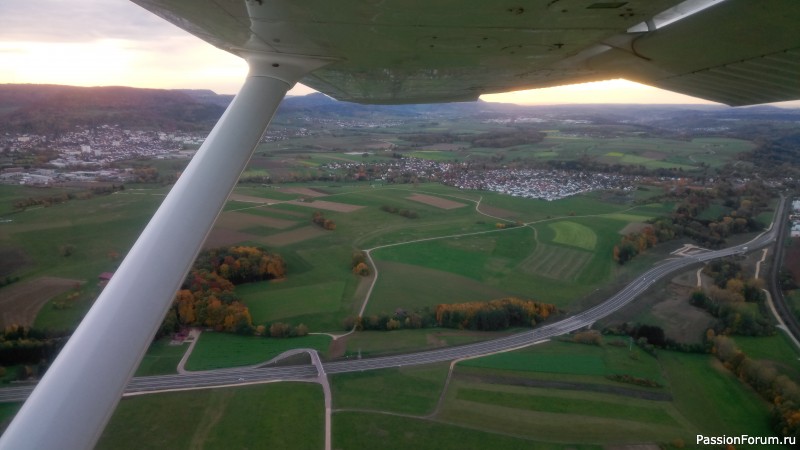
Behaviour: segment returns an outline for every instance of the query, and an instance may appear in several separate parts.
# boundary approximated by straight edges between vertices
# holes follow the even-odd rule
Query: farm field
[[[496,131],[498,126],[473,122],[452,122],[444,121],[435,126],[419,124],[420,129],[412,131],[408,128],[388,129],[370,136],[329,136],[313,138],[300,138],[278,143],[263,144],[250,166],[255,170],[265,171],[274,176],[300,170],[303,166],[316,169],[327,162],[345,162],[368,163],[390,160],[390,155],[385,152],[387,145],[396,145],[406,156],[432,161],[465,161],[472,157],[488,157],[494,155],[517,159],[548,160],[566,161],[587,158],[602,163],[641,166],[651,169],[699,170],[704,165],[715,168],[733,160],[737,154],[751,150],[754,144],[744,140],[713,137],[699,137],[689,140],[664,138],[632,134],[616,137],[584,136],[557,130],[545,130],[546,136],[541,142],[501,148],[489,148],[474,146],[468,141],[432,144],[420,146],[404,138],[404,134],[428,134],[444,132],[467,135]],[[337,150],[335,154],[319,152]],[[293,160],[285,156],[290,150]],[[309,151],[308,146],[313,146],[314,151]]]
[[[551,443],[468,428],[458,425],[428,421],[418,418],[359,412],[337,412],[333,417],[335,448],[361,449],[373,448],[376,441],[381,441],[381,449],[399,450],[411,448],[423,450],[480,450],[488,448],[501,448],[511,450],[565,450],[569,449],[580,450],[602,450],[602,445],[582,445]]]
[[[128,190],[87,199],[79,199],[46,207],[31,208],[13,215],[13,221],[0,225],[0,249],[17,249],[23,253],[23,258],[29,262],[13,273],[24,278],[46,275],[87,280],[96,280],[99,273],[113,270],[119,262],[119,257],[113,259],[112,254],[124,255],[162,200],[167,189],[154,189],[143,191]],[[11,210],[8,203],[2,204],[3,214]],[[0,186],[0,191],[6,190],[9,186]]]
[[[192,371],[230,367],[252,365],[268,361],[286,351],[295,348],[313,348],[319,351],[323,356],[327,351],[330,340],[329,336],[313,335],[288,339],[242,336],[220,333],[207,332],[201,335],[186,365],[186,369]]]
[[[163,338],[153,342],[145,355],[134,376],[146,376],[172,374],[177,373],[177,366],[187,349],[189,344],[185,343],[178,345],[170,345],[170,338]]]
[[[365,410],[420,415],[433,412],[442,390],[448,374],[449,363],[422,366],[340,374],[331,377],[332,396],[334,400],[333,406],[337,411],[350,410]]]
[[[403,330],[394,330],[390,332],[376,331],[368,331],[356,333],[347,338],[346,356],[356,357],[359,353],[363,356],[376,356],[384,354],[401,353],[424,349],[433,349],[446,346],[458,345],[499,338],[512,333],[517,330],[511,330],[499,332],[478,332],[466,330],[435,329],[431,330],[425,329],[418,330],[407,329]]]
[[[502,337],[517,330],[490,333],[436,328],[356,332],[333,342],[329,334],[345,334],[345,324],[365,306],[365,315],[432,309],[442,303],[482,301],[511,296],[556,304],[563,312],[585,308],[668,254],[670,243],[621,268],[611,260],[612,249],[623,234],[641,227],[643,222],[673,210],[675,204],[652,199],[668,189],[661,185],[623,191],[587,193],[556,201],[531,200],[485,191],[461,190],[435,183],[387,184],[383,181],[353,182],[351,177],[332,177],[320,182],[272,184],[267,179],[301,179],[332,172],[326,164],[396,163],[394,152],[432,162],[470,162],[491,157],[510,167],[528,160],[563,162],[577,160],[688,172],[718,167],[754,145],[742,140],[715,138],[677,140],[638,136],[598,138],[549,129],[543,141],[505,148],[471,147],[469,142],[422,144],[404,135],[447,132],[475,134],[496,130],[495,124],[442,120],[433,125],[362,130],[351,136],[328,130],[323,137],[303,137],[262,144],[231,196],[204,246],[260,245],[282,255],[288,267],[286,279],[243,284],[235,288],[257,326],[280,322],[306,325],[314,335],[280,340],[203,331],[186,369],[201,370],[257,364],[295,347],[316,348],[324,359],[370,357],[452,346]],[[708,355],[659,351],[654,358],[622,338],[607,337],[601,347],[556,340],[517,351],[459,362],[451,374],[447,363],[332,375],[334,448],[505,449],[623,450],[627,444],[693,447],[695,434],[770,435],[769,406]],[[74,327],[100,291],[97,275],[113,271],[169,188],[152,187],[12,213],[12,199],[39,195],[34,188],[0,186],[0,215],[14,220],[0,225],[0,257],[0,276],[19,275],[22,283],[50,276],[83,282],[82,287],[45,297],[34,326],[55,329]],[[124,398],[97,448],[321,448],[324,404],[319,387],[309,383],[278,383],[254,386]],[[800,374],[795,353],[779,335],[764,339],[736,338],[737,344],[752,357],[767,360],[796,377]],[[154,341],[135,375],[173,374],[187,346]],[[353,251],[368,250],[378,272],[364,278],[352,273]],[[616,375],[635,377],[659,385],[653,388],[613,380]],[[311,222],[316,211],[336,224],[331,231]],[[0,421],[14,414],[17,405],[0,405]],[[715,204],[701,218],[712,220],[726,209]]]
[[[563,443],[565,439],[575,442],[594,443],[630,441],[671,443],[678,439],[692,444],[696,434],[712,435],[733,434],[769,435],[769,405],[725,369],[712,356],[660,351],[655,358],[634,347],[609,345],[615,338],[609,338],[603,347],[563,342],[550,342],[514,352],[460,362],[447,391],[444,405],[438,417],[446,422],[477,429]],[[612,381],[606,377],[612,374],[625,374],[658,382],[661,387],[648,388]],[[563,427],[565,422],[583,424],[565,437]]]
[[[317,384],[303,383],[278,383],[255,386],[170,393],[127,398],[121,401],[99,441],[96,449],[171,449],[194,448],[217,449],[246,448],[318,449],[323,446],[324,407],[322,390]],[[275,412],[275,405],[280,405],[280,415]],[[130,423],[137,423],[138,427],[131,427]]]
[[[236,188],[205,246],[262,245],[284,256],[288,267],[286,280],[240,285],[236,291],[250,310],[255,325],[282,321],[293,325],[306,324],[311,332],[339,332],[345,319],[356,314],[367,299],[366,314],[435,307],[439,303],[489,300],[513,295],[553,303],[565,308],[630,269],[617,267],[609,256],[622,228],[658,215],[666,208],[659,204],[630,205],[606,200],[601,193],[590,193],[552,202],[516,198],[489,192],[464,191],[437,184],[406,185],[378,187],[355,183],[322,185],[306,184],[284,185],[277,189],[245,185]],[[101,272],[112,272],[142,225],[166,192],[164,188],[148,190],[133,190],[18,213],[11,227],[3,227],[4,242],[21,242],[32,265],[24,277],[55,271],[86,283],[70,309],[56,309],[51,305],[61,297],[44,304],[36,325],[55,328],[74,327],[100,290],[94,281]],[[351,274],[350,258],[353,251],[371,249],[379,274],[369,300],[364,296],[372,279]],[[310,222],[314,210],[336,223],[336,230],[326,230]],[[384,206],[413,211],[417,218],[408,218],[381,210]],[[59,246],[69,242],[72,254],[58,257]],[[526,225],[499,229],[497,221],[518,222]],[[103,238],[97,239],[96,226],[103,226]]]

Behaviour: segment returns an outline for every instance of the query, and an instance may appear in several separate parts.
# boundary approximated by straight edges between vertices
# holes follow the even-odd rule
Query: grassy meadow
[[[611,251],[625,226],[652,218],[670,209],[672,205],[620,202],[617,197],[600,193],[589,193],[551,202],[511,197],[490,192],[465,191],[437,184],[374,186],[363,183],[289,185],[274,187],[238,185],[207,241],[205,246],[262,245],[282,255],[288,264],[285,280],[238,285],[237,292],[249,309],[255,325],[280,321],[294,325],[305,324],[311,332],[342,332],[345,318],[358,314],[374,277],[360,277],[351,273],[351,256],[355,250],[370,250],[379,273],[366,307],[366,314],[431,308],[441,303],[488,300],[513,296],[554,303],[565,310],[617,278],[642,269],[634,265],[622,269],[611,260]],[[18,271],[25,279],[45,275],[67,277],[83,283],[77,298],[60,310],[51,306],[74,292],[67,292],[43,307],[35,322],[42,328],[70,328],[76,325],[102,288],[96,282],[99,273],[113,271],[166,192],[167,188],[129,189],[118,193],[44,208],[33,208],[13,215],[13,222],[0,226],[0,245],[23,250],[29,264]],[[336,230],[325,230],[310,221],[315,210],[336,223]],[[413,219],[381,210],[385,206],[416,213]],[[8,199],[26,192],[14,187],[3,187]],[[65,244],[70,248],[69,256],[62,253]],[[497,222],[509,225],[499,229]]]
[[[317,385],[309,383],[276,383],[254,386],[169,393],[127,398],[121,401],[99,441],[96,449],[170,449],[193,448],[216,449],[273,448],[292,449],[320,449],[324,442],[324,407],[322,389]],[[275,405],[280,405],[278,414]]]
[[[662,188],[644,188],[626,194],[588,193],[552,202],[517,198],[490,192],[464,191],[433,183],[402,185],[323,182],[274,186],[242,184],[235,188],[205,246],[262,245],[282,255],[289,267],[286,279],[240,285],[236,289],[258,326],[278,321],[308,326],[312,333],[343,333],[343,320],[356,314],[367,299],[365,314],[432,308],[439,304],[515,296],[553,303],[566,310],[583,309],[668,254],[667,245],[620,268],[610,257],[623,229],[672,210],[675,205],[652,200]],[[516,351],[461,361],[449,375],[449,363],[332,375],[334,449],[485,449],[600,450],[628,444],[655,443],[665,449],[682,442],[693,448],[695,434],[770,436],[768,405],[710,356],[659,351],[655,357],[613,336],[598,347],[557,340]],[[97,275],[114,271],[169,189],[165,187],[147,187],[14,213],[14,199],[57,194],[61,190],[0,185],[0,217],[13,219],[0,224],[0,255],[18,263],[0,268],[27,281],[46,276],[74,279],[81,287],[54,297],[37,315],[35,325],[42,328],[74,328],[100,291]],[[317,449],[323,446],[323,395],[317,384],[289,383],[157,394],[123,399],[98,444],[98,449],[157,448],[246,448]],[[700,138],[684,141],[638,136],[598,139],[550,129],[542,142],[501,149],[470,148],[468,142],[417,146],[406,155],[432,161],[456,161],[495,156],[509,161],[589,159],[605,163],[690,171],[724,164],[753,145],[736,139]],[[314,173],[328,163],[391,162],[385,145],[409,145],[404,127],[341,136],[334,133],[261,144],[243,177],[290,176]],[[334,347],[329,335],[315,334],[301,338],[275,339],[203,332],[186,366],[189,371],[258,364],[292,348],[311,347],[327,358]],[[458,345],[496,338],[515,331],[483,333],[460,330],[427,329],[353,333],[338,350],[346,357],[366,357]],[[781,335],[767,338],[736,338],[737,345],[753,358],[767,360],[793,377],[800,376],[797,354]],[[173,374],[187,346],[154,341],[135,375]],[[442,120],[413,132],[479,133],[497,129],[494,124]],[[370,298],[365,297],[374,278],[353,275],[351,257],[355,250],[369,250],[379,272]],[[336,223],[336,230],[325,230],[310,221],[315,210]],[[651,381],[655,388],[612,380],[620,374]],[[0,405],[0,419],[7,420],[19,405]],[[413,219],[381,210],[383,206],[415,212]],[[53,307],[75,292],[80,294],[64,309]],[[725,209],[715,204],[706,213],[711,220]],[[434,198],[425,203],[417,194]]]
[[[290,349],[297,348],[312,348],[318,350],[324,357],[331,339],[327,335],[313,335],[288,339],[283,339],[259,337],[248,337],[222,333],[207,332],[201,335],[186,365],[186,370],[207,370],[228,367],[252,365],[267,361]]]
[[[609,338],[602,347],[568,342],[550,342],[514,352],[460,362],[445,395],[445,403],[437,418],[460,426],[548,441],[585,443],[642,442],[672,443],[679,439],[691,445],[696,434],[713,435],[771,435],[769,424],[769,405],[725,369],[712,356],[661,351],[654,357],[635,347],[631,350],[625,345],[610,345],[615,338]],[[646,387],[614,381],[607,376],[624,374],[657,382],[660,387]],[[581,427],[564,434],[564,423],[581,423]]]

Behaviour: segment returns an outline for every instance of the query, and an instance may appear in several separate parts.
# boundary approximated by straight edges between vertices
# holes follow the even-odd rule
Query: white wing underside
[[[305,77],[301,82],[337,99],[365,103],[416,103],[474,100],[481,94],[621,78],[731,105],[743,105],[800,99],[800,2],[793,0],[641,0],[600,2],[591,0],[518,0],[511,2],[444,0],[301,1],[279,0],[132,0],[143,7],[220,48],[241,55],[257,52],[330,57],[338,61]],[[662,19],[683,11],[691,13],[673,23]]]

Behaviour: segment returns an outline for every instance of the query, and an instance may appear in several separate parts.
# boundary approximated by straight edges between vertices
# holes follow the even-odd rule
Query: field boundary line
[[[422,417],[428,419],[433,419],[441,411],[449,385],[451,380],[455,365],[460,362],[492,355],[518,350],[550,341],[550,338],[538,341],[532,342],[516,347],[479,355],[475,355],[456,359],[451,361],[446,379],[436,406],[432,412]]]

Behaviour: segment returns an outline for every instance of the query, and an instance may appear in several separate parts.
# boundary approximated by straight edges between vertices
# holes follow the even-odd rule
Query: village
[[[398,159],[392,162],[367,164],[333,162],[322,166],[330,170],[347,170],[354,173],[356,177],[387,182],[436,181],[462,189],[470,189],[490,191],[520,197],[552,201],[586,192],[609,189],[630,190],[637,182],[641,181],[641,177],[617,174],[576,171],[534,169],[496,169],[486,170],[470,169],[466,163],[443,162],[410,157]]]
[[[57,183],[102,181],[109,182],[127,182],[132,180],[132,170],[115,168],[114,163],[120,161],[159,159],[191,159],[205,139],[208,132],[132,130],[123,128],[118,125],[102,125],[94,128],[82,127],[55,137],[32,134],[7,134],[0,137],[0,155],[25,158],[37,154],[36,164],[18,164],[0,169],[0,183],[46,186]],[[274,127],[262,138],[262,142],[274,142],[296,137],[308,136],[309,131],[305,128]],[[48,155],[43,161],[38,155]]]
[[[790,236],[793,238],[800,237],[800,198],[792,201],[792,209],[790,217],[791,223],[791,227]]]
[[[131,180],[131,170],[112,167],[114,162],[126,160],[141,159],[190,158],[204,139],[204,133],[180,132],[172,133],[125,129],[115,125],[104,125],[94,128],[81,128],[53,137],[29,134],[9,135],[0,138],[0,151],[5,154],[23,157],[35,154],[48,155],[45,160],[37,159],[35,164],[20,164],[5,168],[0,173],[0,182],[7,184],[50,185],[55,183],[75,181],[81,182],[96,181],[127,182]]]

